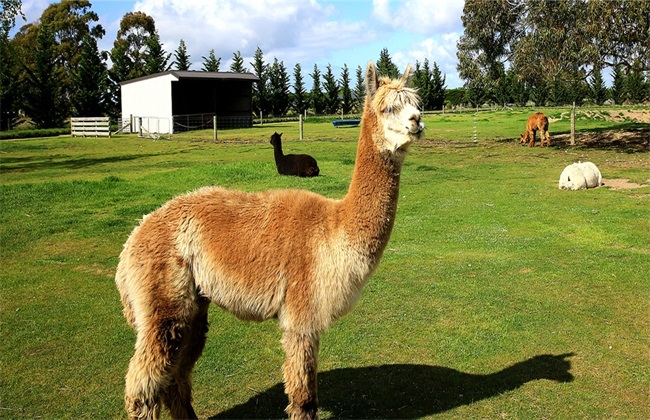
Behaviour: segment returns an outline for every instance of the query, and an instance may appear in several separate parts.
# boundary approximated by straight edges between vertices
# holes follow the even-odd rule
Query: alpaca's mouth
[[[417,136],[421,135],[423,132],[425,127],[424,123],[420,121],[416,126],[409,129],[409,133],[412,135]]]

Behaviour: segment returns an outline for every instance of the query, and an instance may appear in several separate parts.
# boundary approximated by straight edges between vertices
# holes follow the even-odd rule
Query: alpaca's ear
[[[409,64],[406,69],[403,75],[402,76],[401,80],[405,86],[408,86],[410,83],[411,76],[411,72],[412,68],[410,64]]]
[[[373,62],[369,61],[366,72],[366,93],[369,97],[373,97],[376,92],[379,85],[379,82],[376,68]]]

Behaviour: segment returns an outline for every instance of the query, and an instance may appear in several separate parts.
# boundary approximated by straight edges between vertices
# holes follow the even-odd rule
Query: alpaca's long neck
[[[353,175],[349,190],[342,202],[343,215],[349,235],[355,244],[368,253],[368,257],[379,259],[388,241],[394,222],[397,206],[401,168],[402,164],[401,160],[396,161],[381,155],[375,144],[373,136],[381,135],[381,130],[376,116],[370,112],[366,112],[363,117],[361,130]]]
[[[277,141],[276,145],[275,143],[274,146],[274,157],[276,161],[277,162],[282,161],[284,157],[283,151],[282,150],[282,146],[280,141]]]

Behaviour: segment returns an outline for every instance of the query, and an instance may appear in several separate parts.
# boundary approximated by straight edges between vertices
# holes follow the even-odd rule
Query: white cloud
[[[426,34],[436,33],[453,30],[459,30],[462,26],[460,18],[464,4],[464,0],[414,0],[402,1],[380,0],[373,0],[373,8],[372,15],[381,22],[386,25],[395,29],[407,29],[411,31]]]
[[[457,48],[456,45],[459,39],[459,34],[455,33],[448,34],[443,34],[442,36],[434,38],[428,38],[420,43],[421,50],[431,62],[431,58],[436,58],[432,61],[441,62],[454,62],[457,60],[456,53]]]
[[[199,69],[202,58],[213,48],[217,57],[221,57],[222,69],[227,69],[234,53],[239,50],[248,63],[258,46],[264,53],[265,62],[271,61],[275,55],[284,62],[290,56],[308,59],[319,56],[329,49],[352,44],[351,40],[362,39],[359,32],[365,31],[363,23],[347,23],[336,21],[331,18],[335,10],[330,6],[322,6],[315,2],[305,2],[280,0],[255,2],[244,0],[221,1],[199,0],[142,0],[137,2],[135,8],[153,17],[165,48],[169,52],[175,51],[181,39],[185,40],[191,60],[196,64],[192,67]]]
[[[23,25],[36,22],[38,20],[39,20],[43,12],[51,2],[46,0],[23,0],[22,3],[21,10],[25,16],[25,22],[20,16],[16,16],[15,23],[14,31],[19,30]]]
[[[456,44],[460,36],[458,33],[453,32],[425,39],[403,52],[399,52],[394,55],[393,60],[401,69],[410,63],[414,65],[417,60],[422,64],[426,58],[432,67],[434,61],[439,67],[441,72],[446,75],[446,85],[451,88],[462,86],[462,81],[458,78],[456,66],[458,61],[456,55]]]

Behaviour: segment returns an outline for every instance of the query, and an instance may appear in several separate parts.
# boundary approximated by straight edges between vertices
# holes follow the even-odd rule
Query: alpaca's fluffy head
[[[376,115],[383,134],[375,140],[380,143],[376,145],[382,153],[386,152],[392,155],[404,155],[412,141],[419,139],[424,129],[424,124],[421,119],[420,112],[420,99],[415,89],[407,87],[411,70],[410,65],[401,78],[392,80],[386,77],[379,77],[373,62],[369,62],[366,74],[366,85],[367,89],[366,108]]]
[[[275,133],[271,135],[270,140],[270,144],[274,146],[282,144],[281,143],[281,137],[283,133],[281,133],[273,132]]]

